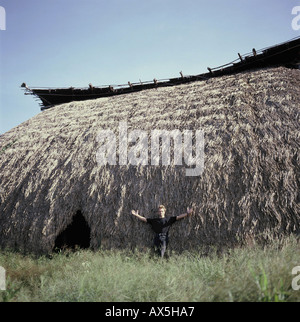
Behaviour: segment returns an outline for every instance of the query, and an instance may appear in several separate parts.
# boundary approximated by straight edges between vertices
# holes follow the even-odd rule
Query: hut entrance
[[[89,248],[90,244],[90,229],[86,221],[81,212],[82,211],[77,211],[73,218],[71,223],[64,231],[60,233],[56,239],[54,249],[66,249],[72,248],[70,249],[83,248]]]

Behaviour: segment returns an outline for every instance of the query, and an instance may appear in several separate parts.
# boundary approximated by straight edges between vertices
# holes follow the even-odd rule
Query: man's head
[[[165,206],[161,205],[158,207],[158,213],[160,218],[164,218],[165,216],[166,209]]]

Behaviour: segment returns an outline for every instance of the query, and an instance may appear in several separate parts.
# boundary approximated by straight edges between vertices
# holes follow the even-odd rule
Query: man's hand
[[[176,217],[176,220],[178,220],[182,219],[188,215],[189,215],[193,212],[193,208],[189,208],[188,206],[187,211],[187,212]]]
[[[133,210],[131,211],[132,215],[133,215],[140,219],[141,221],[146,222],[147,222],[147,219],[144,217],[140,215],[139,214],[137,209],[137,211]]]
[[[187,211],[188,216],[189,215],[193,212],[193,208],[189,208],[188,206]]]
[[[138,214],[138,209],[137,211],[133,210],[132,211],[132,215],[137,216]]]

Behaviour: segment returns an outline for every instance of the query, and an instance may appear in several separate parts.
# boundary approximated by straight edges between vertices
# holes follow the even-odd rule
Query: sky
[[[292,29],[292,21],[296,16],[291,14],[293,8],[300,5],[300,0],[71,0],[0,0],[0,7],[5,9],[5,30],[0,30],[0,135],[41,112],[38,102],[30,95],[26,96],[19,86],[25,81],[29,87],[87,87],[90,82],[95,86],[119,84],[125,84],[129,81],[134,82],[178,77],[181,70],[184,75],[194,75],[207,72],[207,67],[216,67],[237,59],[237,53],[246,54],[254,48],[259,49],[274,45],[291,39],[300,35],[300,30]]]

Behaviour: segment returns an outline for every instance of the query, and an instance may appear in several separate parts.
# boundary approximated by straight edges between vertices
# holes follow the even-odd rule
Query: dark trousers
[[[163,233],[159,233],[161,234],[156,234],[154,240],[154,247],[159,256],[164,257],[168,243],[168,235]]]

